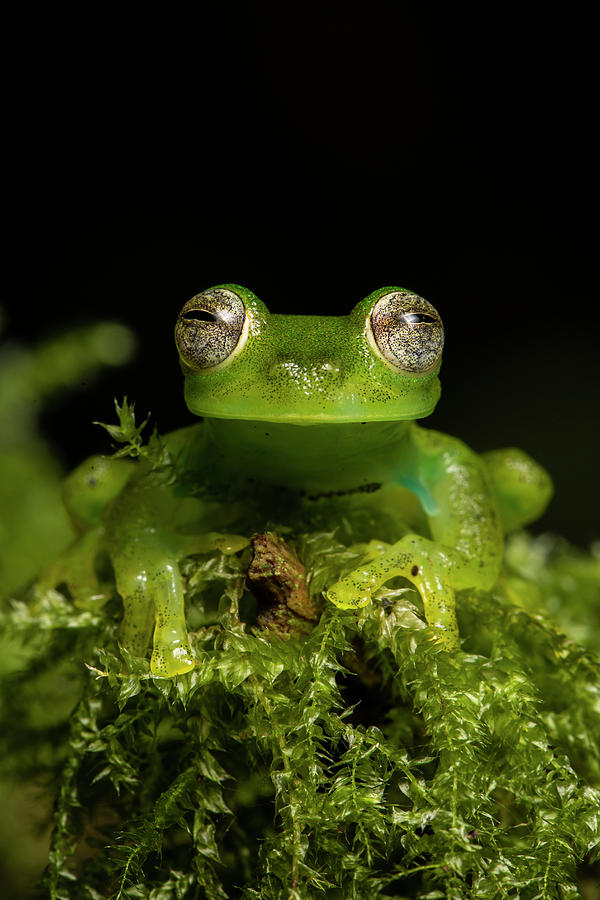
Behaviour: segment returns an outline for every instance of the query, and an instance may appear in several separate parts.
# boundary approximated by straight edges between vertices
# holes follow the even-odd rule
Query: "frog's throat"
[[[405,446],[410,429],[415,427],[410,421],[347,423],[333,422],[298,428],[291,422],[273,422],[206,417],[198,434],[200,444],[197,454],[205,469],[209,460],[216,480],[246,480],[250,474],[252,479],[315,493],[346,491],[393,480],[399,454]]]

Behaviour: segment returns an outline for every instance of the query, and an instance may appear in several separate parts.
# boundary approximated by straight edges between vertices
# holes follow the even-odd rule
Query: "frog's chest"
[[[334,490],[321,493],[308,493],[304,496],[299,517],[303,530],[309,531],[318,530],[336,532],[340,540],[345,543],[368,541],[375,539],[393,543],[410,531],[426,534],[428,530],[427,521],[417,497],[413,493],[398,485],[389,483],[381,486],[371,485],[346,491]]]
[[[232,474],[229,482],[215,482],[207,478],[170,483],[157,483],[152,477],[132,480],[110,507],[104,519],[106,539],[109,546],[121,553],[129,546],[135,553],[159,554],[177,544],[179,536],[224,532],[248,536],[270,530],[295,533],[334,532],[343,543],[376,539],[393,543],[410,530],[425,533],[428,527],[416,495],[398,485],[370,483],[346,488],[335,482],[311,488],[274,484],[244,472],[238,478]]]
[[[390,484],[380,487],[354,488],[349,490],[337,489],[322,491],[296,490],[289,488],[274,487],[258,483],[245,483],[237,501],[224,504],[220,517],[228,520],[227,529],[246,534],[274,530],[283,534],[335,533],[338,540],[347,544],[375,539],[392,543],[410,531],[428,534],[427,520],[416,496],[402,487]]]

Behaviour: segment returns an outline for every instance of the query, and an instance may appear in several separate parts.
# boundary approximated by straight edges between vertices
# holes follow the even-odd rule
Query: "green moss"
[[[42,773],[55,791],[52,844],[43,895],[54,899],[143,898],[154,900],[201,898],[422,898],[574,898],[593,869],[600,832],[600,671],[595,624],[600,606],[598,561],[563,544],[522,534],[509,543],[504,571],[494,592],[458,595],[458,610],[463,649],[449,654],[431,643],[415,591],[400,584],[357,613],[327,607],[308,635],[283,641],[252,623],[246,578],[249,554],[227,557],[217,552],[189,558],[184,566],[188,619],[198,664],[193,673],[171,680],[151,676],[147,660],[131,657],[116,642],[121,609],[116,593],[102,609],[75,607],[59,593],[29,591],[3,618],[5,640],[22,648],[2,685],[3,773],[25,781]],[[314,598],[358,557],[333,530],[285,535],[310,573]],[[587,648],[565,636],[559,624],[576,632]]]
[[[121,365],[129,361],[134,349],[134,338],[129,329],[116,323],[106,322],[83,326],[47,340],[32,349],[26,349],[10,342],[0,344],[0,602],[38,573],[41,567],[51,562],[72,540],[74,532],[60,498],[61,480],[64,474],[41,433],[38,420],[42,412],[57,397],[81,388],[101,375],[106,366]]]

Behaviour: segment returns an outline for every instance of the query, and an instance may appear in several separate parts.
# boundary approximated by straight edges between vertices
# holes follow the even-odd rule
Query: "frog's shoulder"
[[[204,424],[202,420],[189,426],[182,427],[169,432],[162,436],[162,438],[169,453],[177,458],[181,453],[187,451],[201,439],[204,428]]]
[[[174,430],[161,436],[165,447],[177,473],[181,477],[184,472],[195,470],[202,455],[205,442],[205,427],[202,420],[191,425]]]
[[[443,455],[451,458],[479,458],[479,454],[461,439],[443,432],[421,426],[415,422],[410,422],[410,432],[413,445],[422,455],[437,456]]]

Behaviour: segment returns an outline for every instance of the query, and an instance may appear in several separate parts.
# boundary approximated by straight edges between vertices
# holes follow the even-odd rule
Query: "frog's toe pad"
[[[154,676],[163,677],[172,677],[184,674],[192,670],[195,666],[195,662],[193,654],[190,647],[180,644],[173,646],[155,646],[152,654],[150,666],[151,672]]]
[[[442,649],[449,651],[460,649],[460,640],[457,630],[430,626],[432,632],[431,639]]]
[[[371,602],[371,597],[370,592],[360,591],[351,583],[340,581],[326,591],[327,599],[340,609],[356,609],[361,608],[367,605]]]
[[[218,534],[213,541],[215,549],[216,549],[227,555],[235,554],[249,545],[249,539],[243,536],[232,534]]]

